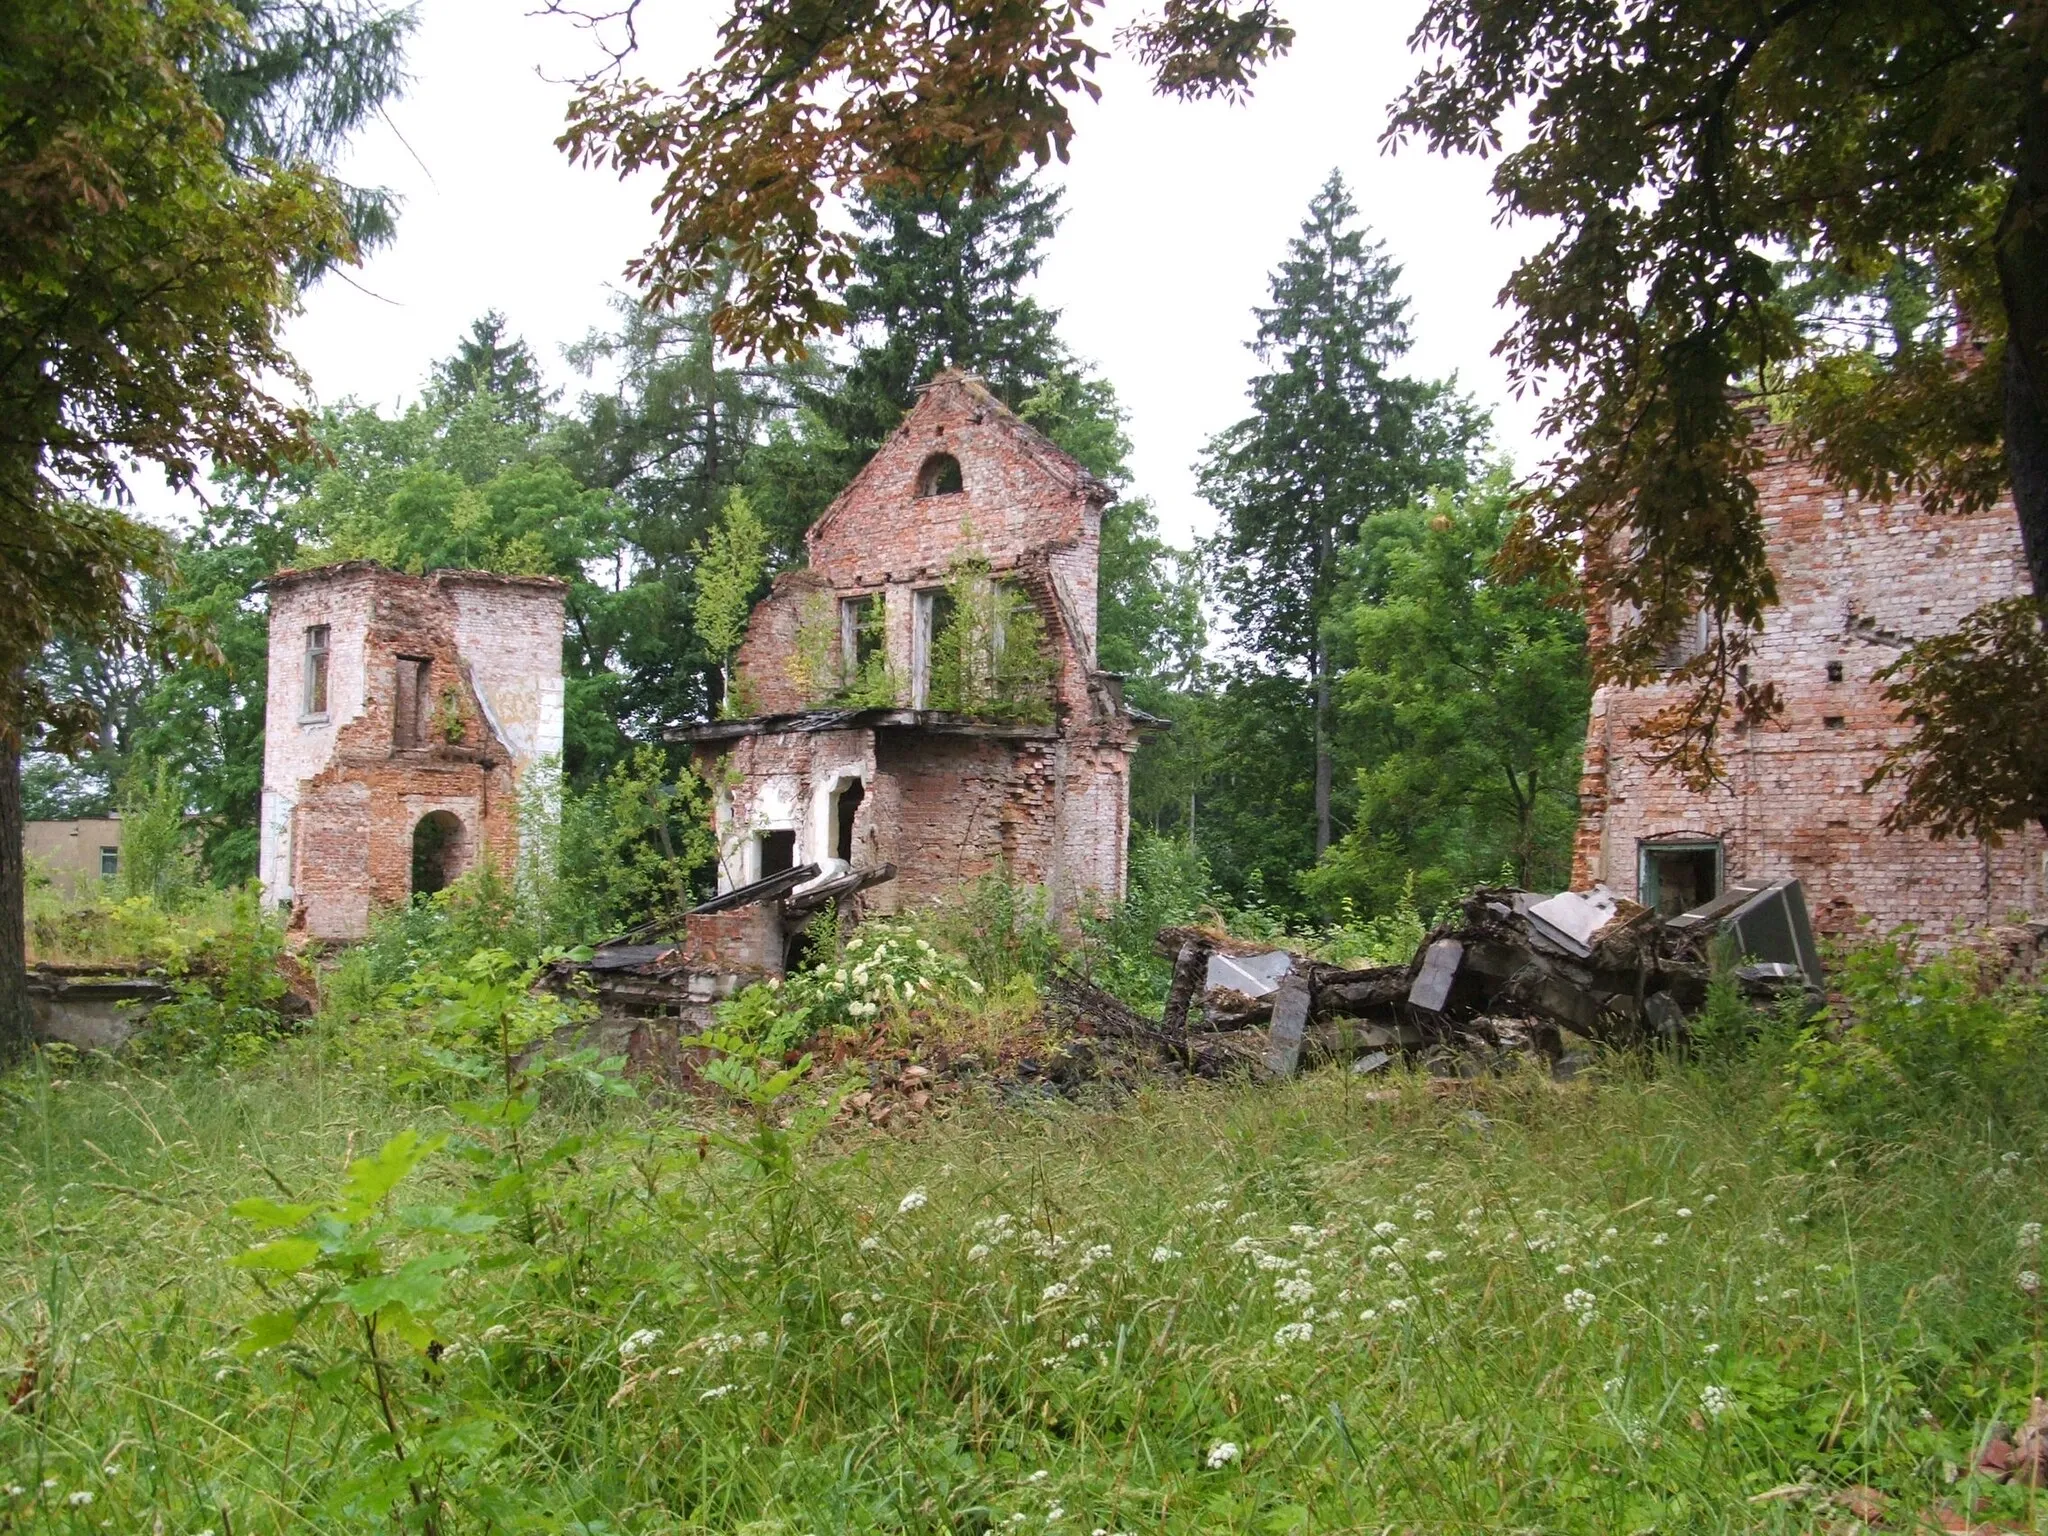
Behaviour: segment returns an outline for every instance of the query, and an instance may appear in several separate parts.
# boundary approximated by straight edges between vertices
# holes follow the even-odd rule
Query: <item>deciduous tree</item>
[[[1583,624],[1569,586],[1547,576],[1508,578],[1496,560],[1515,518],[1507,475],[1500,471],[1465,493],[1441,492],[1426,502],[1379,516],[1366,529],[1344,592],[1351,664],[1340,682],[1339,704],[1356,736],[1357,800],[1354,823],[1308,883],[1327,905],[1348,894],[1370,911],[1390,910],[1412,875],[1415,898],[1426,911],[1507,867],[1523,887],[1545,888],[1568,878],[1571,832],[1577,817],[1578,770],[1590,695]]]
[[[224,127],[200,88],[204,71],[246,35],[237,14],[212,0],[54,0],[0,10],[0,552],[0,805],[0,1051],[19,1050],[28,1038],[21,903],[19,759],[23,745],[68,719],[24,683],[30,663],[55,634],[103,641],[134,623],[126,586],[131,572],[167,570],[160,535],[85,498],[119,498],[126,463],[153,462],[177,485],[193,481],[204,457],[258,469],[274,468],[306,448],[305,416],[274,394],[272,380],[296,377],[277,328],[294,295],[293,274],[349,251],[341,198],[314,169],[257,161],[239,167],[225,151]]]

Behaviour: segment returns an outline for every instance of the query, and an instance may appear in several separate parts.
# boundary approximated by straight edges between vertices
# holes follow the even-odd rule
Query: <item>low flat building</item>
[[[69,820],[34,820],[24,823],[24,854],[51,880],[54,891],[69,900],[95,891],[102,880],[111,880],[119,875],[121,855],[121,820],[116,817]]]
[[[1635,729],[1677,697],[1677,684],[1597,690],[1589,721],[1572,885],[1598,884],[1670,914],[1709,899],[1731,880],[1801,879],[1818,931],[1838,936],[1915,924],[1931,937],[1953,928],[1998,925],[2048,911],[2048,840],[2037,826],[2012,834],[1997,847],[1972,839],[1936,840],[1921,832],[1888,832],[1881,823],[1903,793],[1894,780],[1867,791],[1864,780],[1908,733],[1875,676],[1916,640],[1952,631],[1978,606],[2030,591],[2015,512],[2009,500],[1972,517],[1933,513],[1908,496],[1886,503],[1865,500],[1827,484],[1817,469],[1773,441],[1755,485],[1780,596],[1747,663],[1752,684],[1774,684],[1785,706],[1777,721],[1733,732],[1723,745],[1726,779],[1706,794],[1692,791],[1670,774],[1653,771]],[[1704,633],[1673,650],[1674,668],[1704,645]],[[1615,615],[1595,612],[1588,619],[1596,641]]]

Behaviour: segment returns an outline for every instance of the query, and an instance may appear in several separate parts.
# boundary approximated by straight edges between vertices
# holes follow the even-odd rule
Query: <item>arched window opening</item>
[[[412,891],[415,896],[432,894],[444,888],[462,873],[464,851],[462,823],[453,813],[444,810],[429,813],[416,824],[412,840]]]
[[[961,468],[958,460],[950,454],[940,453],[931,455],[919,470],[916,495],[920,498],[957,494],[963,490],[963,482]]]

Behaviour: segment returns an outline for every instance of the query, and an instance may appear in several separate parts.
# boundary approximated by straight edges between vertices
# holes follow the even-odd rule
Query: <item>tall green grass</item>
[[[525,1237],[494,1230],[448,1278],[448,1335],[392,1367],[405,1433],[429,1437],[457,1401],[484,1415],[428,1512],[439,1531],[783,1532],[1799,1531],[1818,1526],[1811,1502],[1750,1498],[1793,1481],[1878,1486],[1910,1510],[1976,1497],[2015,1523],[2039,1517],[2024,1491],[1955,1483],[1993,1419],[2013,1420],[2042,1380],[2042,1307],[2016,1281],[2031,1259],[2021,1224],[2044,1218],[2042,1120],[2017,1137],[1958,1116],[1853,1168],[1803,1161],[1770,1130],[1771,1079],[1743,1066],[1557,1087],[1537,1079],[1371,1094],[1341,1072],[1274,1087],[1195,1088],[1079,1107],[966,1106],[899,1139],[821,1139],[792,1182],[716,1140],[730,1125],[700,1102],[548,1100],[523,1135],[579,1137],[536,1185],[544,1219]],[[0,1275],[0,1420],[0,1530],[235,1532],[420,1528],[429,1517],[407,1499],[365,1503],[349,1479],[388,1453],[388,1426],[339,1332],[245,1357],[239,1329],[278,1302],[228,1261],[256,1237],[228,1208],[243,1197],[312,1198],[398,1129],[460,1130],[445,1112],[299,1042],[242,1074],[17,1076],[6,1083],[0,1143],[9,1225]],[[413,1176],[403,1200],[456,1202],[475,1188],[454,1146]]]

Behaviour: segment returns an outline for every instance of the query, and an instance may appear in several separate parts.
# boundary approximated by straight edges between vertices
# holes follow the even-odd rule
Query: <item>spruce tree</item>
[[[909,408],[919,387],[948,365],[972,372],[1015,409],[1071,363],[1055,332],[1059,315],[1021,291],[1044,261],[1044,247],[1060,226],[1059,191],[1037,188],[1029,177],[1012,177],[986,196],[889,194],[863,201],[854,210],[864,236],[856,256],[859,274],[844,296],[859,347],[838,391],[814,399],[820,416],[864,463]]]
[[[458,342],[455,353],[434,367],[434,387],[447,404],[454,406],[482,393],[494,397],[498,419],[536,430],[545,424],[561,391],[546,388],[530,346],[520,337],[507,335],[505,315],[491,309],[471,323],[469,335]]]
[[[1319,857],[1332,841],[1331,658],[1326,630],[1344,553],[1370,515],[1406,504],[1434,486],[1463,485],[1486,422],[1451,381],[1427,382],[1395,375],[1390,369],[1410,348],[1406,300],[1396,292],[1400,270],[1356,223],[1357,212],[1340,175],[1333,170],[1269,284],[1272,304],[1256,311],[1259,327],[1251,348],[1268,370],[1249,381],[1253,414],[1212,439],[1198,470],[1203,495],[1223,514],[1223,525],[1208,548],[1217,590],[1230,612],[1239,646],[1273,671],[1305,680],[1312,726],[1315,853]]]

